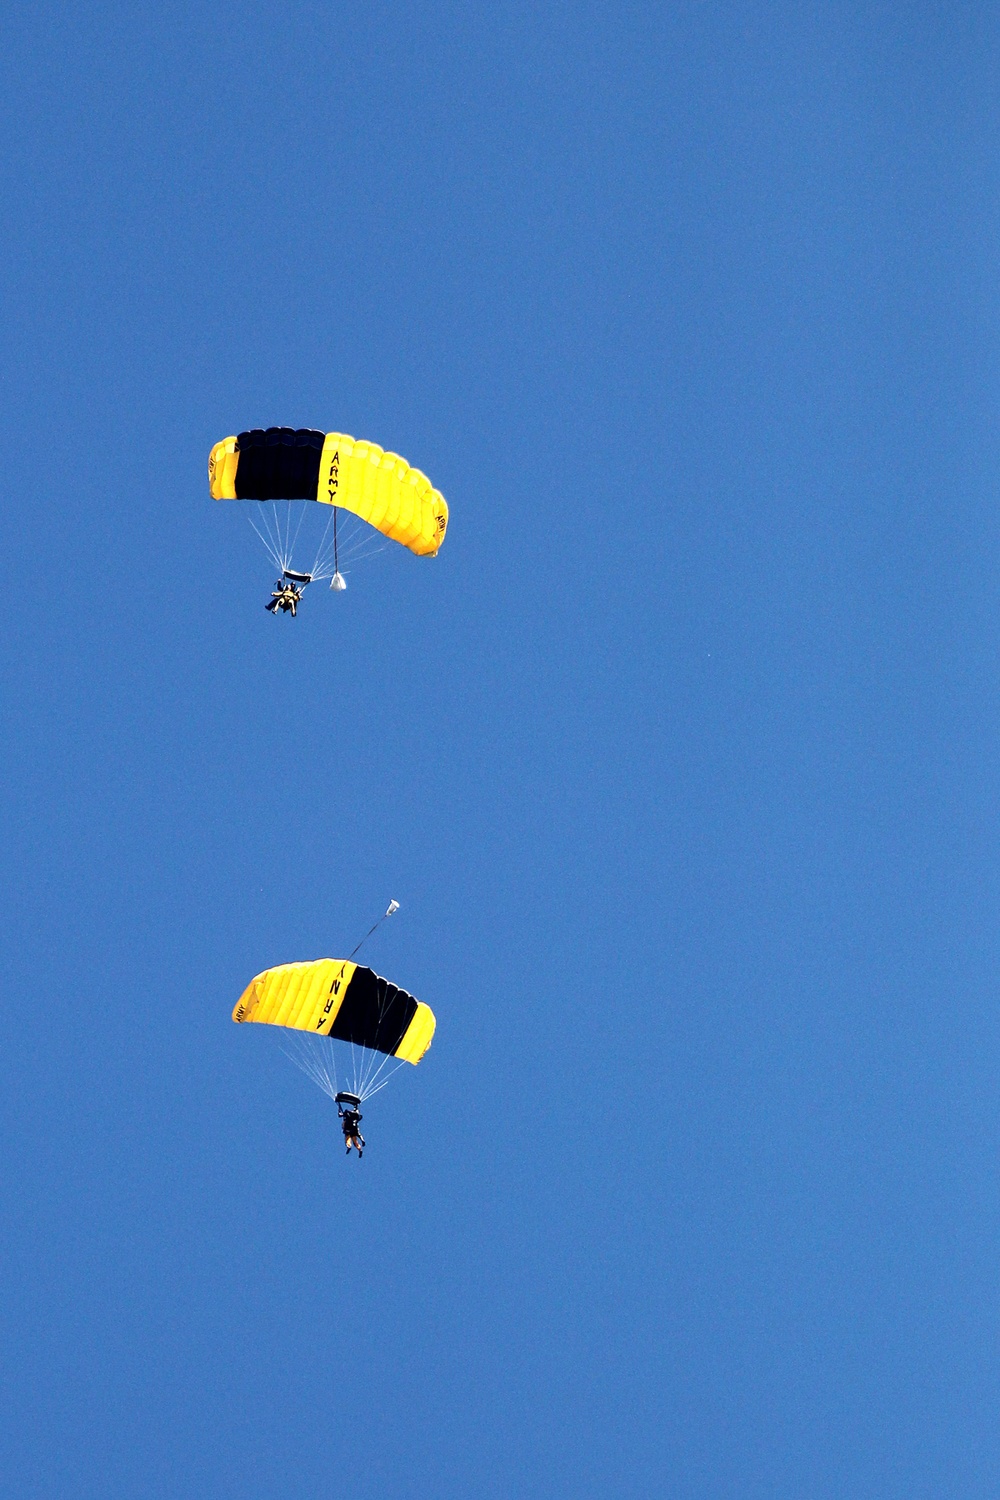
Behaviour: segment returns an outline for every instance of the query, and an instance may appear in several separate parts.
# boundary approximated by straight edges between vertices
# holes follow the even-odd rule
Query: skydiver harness
[[[337,1094],[335,1100],[342,1123],[342,1129],[349,1151],[352,1144],[358,1145],[359,1155],[364,1144],[364,1138],[360,1135],[359,1126],[362,1116],[358,1107],[361,1101],[357,1095],[342,1092]],[[345,1103],[348,1107],[344,1108]]]
[[[270,602],[264,606],[267,611],[275,613],[279,610],[295,616],[305,586],[312,581],[312,575],[285,570],[273,589]]]
[[[276,613],[279,609],[283,612],[290,612],[294,618],[297,611],[297,606],[301,599],[301,591],[292,585],[284,584],[279,580],[271,596],[271,600],[265,607],[269,612]]]

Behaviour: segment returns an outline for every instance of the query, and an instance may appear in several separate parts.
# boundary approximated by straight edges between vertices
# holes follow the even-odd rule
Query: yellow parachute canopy
[[[280,965],[256,975],[233,1010],[233,1021],[271,1024],[346,1041],[417,1065],[430,1046],[437,1022],[429,1007],[368,969],[349,960],[325,959]]]
[[[448,524],[448,507],[441,493],[432,486],[428,478],[399,456],[371,443],[337,433],[326,434],[312,429],[271,428],[250,430],[215,444],[209,458],[209,482],[212,499],[312,500],[347,510],[419,556],[435,555],[443,542]]]

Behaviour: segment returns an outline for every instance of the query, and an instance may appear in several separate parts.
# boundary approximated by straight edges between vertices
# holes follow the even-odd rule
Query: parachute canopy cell
[[[326,959],[280,965],[256,975],[234,1008],[232,1021],[266,1023],[348,1042],[416,1064],[430,1047],[437,1021],[429,1007],[367,968],[346,960]]]
[[[419,556],[435,556],[444,539],[448,522],[448,505],[426,476],[397,455],[344,434],[280,427],[247,431],[214,444],[209,459],[209,486],[213,499],[276,500],[310,500],[346,509]]]

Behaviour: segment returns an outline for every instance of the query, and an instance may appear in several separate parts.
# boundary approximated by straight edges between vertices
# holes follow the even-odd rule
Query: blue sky
[[[5,1492],[22,1497],[628,1497],[991,1497],[997,1490],[998,908],[996,511],[998,23],[987,4],[292,4],[9,6],[3,23],[2,328],[3,745],[2,1444]],[[391,550],[352,573],[346,595],[310,592],[296,622],[263,613],[274,572],[237,508],[209,501],[204,467],[215,439],[270,422],[342,430],[383,443],[426,471],[452,505],[449,539],[433,563]],[[367,950],[370,962],[433,1005],[439,1029],[429,1057],[370,1103],[364,1163],[345,1162],[332,1106],[281,1055],[273,1031],[230,1024],[238,993],[267,964],[348,951],[392,895],[403,907]]]

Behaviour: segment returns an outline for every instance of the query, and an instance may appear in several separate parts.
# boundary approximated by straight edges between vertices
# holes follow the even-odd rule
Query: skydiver
[[[278,579],[276,583],[269,603],[264,606],[268,612],[276,613],[279,609],[283,612],[290,612],[293,618],[296,616],[297,606],[302,596],[302,589],[283,579]]]
[[[345,1110],[342,1104],[338,1104],[338,1111],[342,1120],[342,1128],[346,1144],[346,1154],[350,1154],[352,1146],[356,1148],[360,1160],[365,1142],[359,1131],[359,1123],[363,1117],[356,1107],[352,1106]]]

